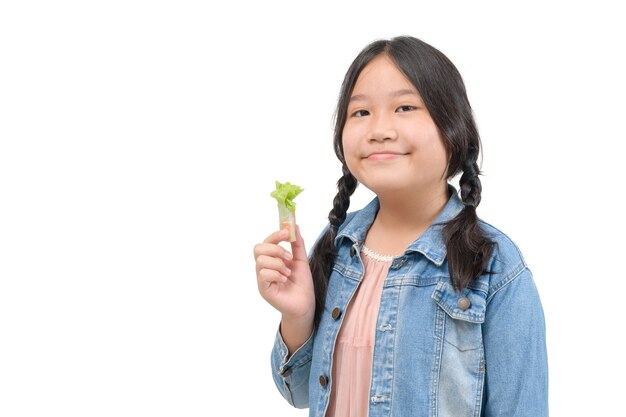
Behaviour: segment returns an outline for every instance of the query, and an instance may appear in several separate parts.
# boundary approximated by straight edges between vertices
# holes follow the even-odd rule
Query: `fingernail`
[[[289,276],[291,274],[291,270],[289,268],[285,268],[286,274],[284,275]]]
[[[286,251],[285,250],[284,257],[287,260],[291,260],[293,259],[293,255],[290,252]]]

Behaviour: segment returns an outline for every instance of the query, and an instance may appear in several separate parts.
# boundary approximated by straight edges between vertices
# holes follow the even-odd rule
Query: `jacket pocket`
[[[435,336],[437,340],[436,356],[431,397],[433,406],[432,414],[441,417],[474,417],[480,415],[484,377],[484,354],[482,336],[482,324],[485,320],[486,296],[484,292],[469,288],[457,293],[449,282],[438,282],[431,298],[436,302],[436,310]]]
[[[486,300],[486,294],[480,291],[467,288],[460,292],[455,291],[451,284],[447,282],[439,282],[433,292],[432,299],[437,303],[438,307],[446,313],[445,323],[442,329],[444,340],[461,351],[465,351],[475,349],[482,347],[482,324],[485,320]]]

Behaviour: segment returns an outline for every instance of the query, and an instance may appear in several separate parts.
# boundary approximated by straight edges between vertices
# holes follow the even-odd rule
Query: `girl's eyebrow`
[[[392,97],[397,97],[405,95],[414,95],[419,96],[418,92],[416,90],[412,89],[401,89],[390,93],[389,96]],[[364,94],[355,94],[357,95],[352,95],[349,101],[350,102],[367,100],[368,96]]]
[[[391,93],[390,96],[395,97],[397,97],[405,95],[415,95],[419,96],[418,92],[416,90],[412,89],[401,89]]]

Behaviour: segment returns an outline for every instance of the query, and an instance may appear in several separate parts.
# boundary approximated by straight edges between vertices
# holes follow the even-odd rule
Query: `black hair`
[[[476,210],[481,198],[480,170],[477,162],[480,150],[480,138],[462,78],[454,64],[441,52],[427,43],[413,37],[401,36],[386,40],[377,40],[366,46],[353,61],[344,78],[340,91],[335,115],[334,150],[342,166],[343,174],[337,184],[338,191],[328,218],[330,226],[317,242],[310,260],[316,299],[315,328],[319,323],[324,306],[328,281],[337,253],[334,242],[338,229],[345,220],[351,197],[359,183],[348,170],[343,153],[342,133],[346,121],[348,103],[359,74],[368,63],[381,54],[386,55],[411,82],[418,91],[443,138],[448,157],[446,178],[449,179],[462,172],[459,182],[461,198],[465,206],[457,216],[444,225],[443,236],[447,251],[448,265],[452,286],[459,291],[466,287],[477,277],[485,272],[494,245],[479,226]]]

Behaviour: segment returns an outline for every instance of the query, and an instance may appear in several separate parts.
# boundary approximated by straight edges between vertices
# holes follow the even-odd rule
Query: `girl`
[[[310,417],[421,416],[457,417],[472,416],[547,416],[547,363],[543,312],[532,276],[516,245],[499,230],[477,218],[476,210],[481,198],[478,159],[480,140],[462,79],[454,65],[438,49],[410,36],[372,42],[355,58],[344,79],[337,107],[334,146],[343,172],[329,217],[329,224],[317,242],[309,260],[299,231],[290,253],[278,244],[287,239],[287,230],[275,232],[254,248],[258,287],[262,297],[283,314],[272,353],[273,378],[280,392],[294,407],[310,408]],[[362,210],[347,214],[350,197],[359,183],[373,191],[377,197]],[[460,195],[447,181],[460,173]]]

